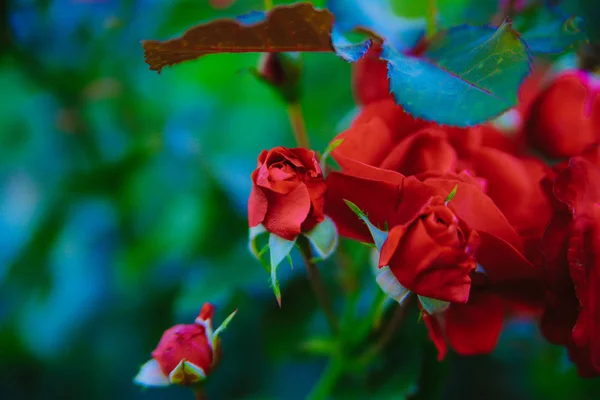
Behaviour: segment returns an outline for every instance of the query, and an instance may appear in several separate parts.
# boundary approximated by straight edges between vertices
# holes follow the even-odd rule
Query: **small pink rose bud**
[[[213,350],[211,341],[207,334],[206,327],[198,324],[189,324],[187,325],[179,324],[165,331],[157,347],[152,353],[152,358],[156,360],[162,372],[167,376],[171,376],[181,362],[184,361],[195,366],[200,375],[199,377],[194,376],[184,377],[183,381],[197,381],[204,377],[209,373],[213,360]]]
[[[152,359],[142,366],[134,381],[142,386],[165,386],[170,384],[185,385],[192,385],[204,380],[215,366],[220,353],[218,347],[218,335],[227,325],[235,313],[229,316],[223,324],[213,334],[212,319],[214,312],[214,306],[205,302],[194,324],[178,324],[165,331],[156,348],[152,353]]]

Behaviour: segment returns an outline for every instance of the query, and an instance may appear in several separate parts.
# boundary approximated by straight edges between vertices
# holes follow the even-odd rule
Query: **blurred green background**
[[[192,396],[184,389],[142,390],[131,382],[141,364],[148,360],[163,331],[175,323],[191,323],[205,300],[217,305],[216,324],[237,307],[240,311],[223,336],[224,358],[207,386],[210,399],[304,399],[327,362],[302,350],[305,339],[328,332],[299,261],[296,269],[280,268],[284,310],[278,309],[265,272],[247,251],[246,201],[250,188],[250,175],[260,151],[279,145],[294,146],[285,108],[276,94],[248,72],[259,60],[256,54],[214,55],[155,73],[145,65],[139,40],[171,38],[197,22],[262,8],[262,0],[239,0],[227,9],[217,10],[206,0],[24,0],[0,2],[0,357],[0,399],[186,399]],[[343,379],[336,392],[339,398],[404,398],[405,393],[420,398],[554,399],[597,398],[599,382],[579,380],[562,349],[545,344],[532,321],[510,322],[494,356],[467,358],[451,357],[441,365],[414,311],[371,372],[376,377],[365,384],[360,373]],[[313,148],[322,150],[353,112],[349,64],[331,54],[305,54],[302,103]],[[343,242],[344,254],[352,254],[360,277],[360,310],[368,310],[375,289],[367,268],[368,252],[359,246]],[[330,262],[321,266],[329,283],[340,279],[341,272]]]

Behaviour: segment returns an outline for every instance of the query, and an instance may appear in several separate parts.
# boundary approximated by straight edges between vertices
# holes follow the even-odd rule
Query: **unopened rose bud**
[[[157,347],[152,353],[152,359],[142,366],[134,381],[138,384],[145,386],[166,386],[170,384],[174,384],[187,386],[196,384],[205,379],[215,366],[220,352],[217,348],[219,344],[218,335],[232,318],[235,312],[213,333],[212,322],[214,307],[207,302],[202,308],[194,324],[178,324],[165,331]]]
[[[255,73],[257,77],[275,89],[287,103],[294,103],[298,102],[300,95],[301,60],[296,54],[284,53],[264,53],[259,60],[258,68]]]

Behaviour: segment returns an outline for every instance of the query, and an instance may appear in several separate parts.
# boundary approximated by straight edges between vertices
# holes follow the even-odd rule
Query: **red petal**
[[[387,149],[387,155],[381,164],[379,168],[394,170],[406,175],[414,175],[423,172],[437,172],[441,173],[454,172],[457,160],[457,155],[452,145],[448,142],[446,133],[442,130],[435,127],[430,127],[409,136],[400,142],[391,150]]]
[[[436,178],[433,178],[424,180],[424,183],[432,188],[436,195],[442,196],[446,196],[451,192],[455,185],[458,185],[457,192],[451,203],[456,215],[473,229],[479,232],[484,232],[497,237],[508,243],[521,252],[524,250],[522,242],[518,234],[506,219],[506,218],[494,203],[492,199],[482,192],[480,187],[473,184],[448,179]]]
[[[492,353],[496,346],[503,326],[504,314],[502,300],[493,294],[477,291],[473,291],[467,304],[452,304],[445,313],[445,328],[451,349],[464,356]]]
[[[267,212],[267,199],[261,188],[254,184],[252,184],[251,192],[248,203],[248,210],[249,226],[252,227],[256,226],[263,222],[264,219]],[[257,172],[255,171],[253,175]]]
[[[445,301],[465,303],[468,299],[471,282],[469,274],[476,266],[473,261],[469,266],[468,261],[469,256],[463,250],[445,246],[441,246],[433,239],[429,235],[423,224],[419,220],[407,226],[397,226],[392,229],[381,251],[380,266],[388,265],[398,280],[403,286],[419,295]]]
[[[354,96],[358,104],[368,104],[384,98],[391,98],[389,83],[387,76],[387,63],[379,58],[381,53],[381,47],[375,44],[360,60],[353,65],[352,72],[352,79]]]
[[[587,75],[582,70],[574,73],[570,72],[559,77],[536,98],[526,119],[527,121],[526,130],[529,143],[533,146],[542,150],[552,157],[564,157],[577,156],[589,146],[597,142],[600,136],[600,99],[587,81]]]
[[[438,361],[442,361],[445,357],[447,353],[447,348],[442,329],[438,320],[438,316],[431,316],[426,313],[423,313],[423,320],[428,328],[430,339],[432,340],[438,351]]]
[[[600,202],[600,168],[584,158],[578,157],[574,157],[569,162],[568,167],[561,170],[555,178],[554,191],[554,195],[559,199],[577,212],[585,212],[585,208],[596,203]]]
[[[268,201],[268,208],[264,219],[263,224],[268,231],[288,240],[292,240],[301,233],[301,226],[307,217],[311,207],[311,202],[307,187],[300,183],[296,188],[288,194],[282,195],[275,193],[266,193]]]
[[[379,165],[395,142],[395,138],[390,128],[386,125],[382,119],[378,117],[374,117],[364,123],[354,125],[336,137],[336,139],[343,139],[343,141],[332,153],[333,157],[337,160],[339,155],[351,159],[355,161],[375,166]]]
[[[347,205],[343,200],[345,199],[351,201],[367,214],[370,221],[375,225],[383,228],[385,222],[389,220],[395,213],[400,192],[399,185],[381,180],[371,180],[332,171],[327,177],[326,212],[335,222],[341,235],[365,242],[372,242],[372,238],[365,224]]]
[[[473,154],[472,159],[473,167],[477,176],[487,179],[487,189],[486,193],[503,212],[507,219],[511,221],[517,222],[521,219],[522,215],[529,211],[528,206],[535,192],[535,187],[528,174],[522,162],[514,156],[493,148],[483,148]]]

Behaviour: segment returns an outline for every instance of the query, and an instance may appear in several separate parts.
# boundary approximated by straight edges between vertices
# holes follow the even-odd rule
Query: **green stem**
[[[297,242],[301,252],[308,274],[310,280],[318,301],[326,317],[330,329],[333,334],[337,335],[339,331],[338,324],[325,287],[317,267],[313,260],[313,254],[308,240],[303,236],[299,236]]]
[[[323,371],[319,379],[307,397],[308,400],[323,400],[329,398],[343,372],[343,364],[341,360],[338,356],[333,356],[333,357]]]
[[[290,103],[287,107],[288,114],[293,133],[297,144],[300,147],[306,148],[310,148],[310,144],[306,130],[305,125],[302,109],[299,103]]]
[[[270,11],[273,7],[273,1],[271,0],[264,0],[264,8],[266,12]]]
[[[377,341],[361,356],[360,355],[359,363],[365,366],[369,364],[385,347],[393,337],[395,332],[401,324],[403,320],[412,298],[412,296],[404,300],[403,304],[397,306],[392,317],[387,324],[382,330],[382,332]]]
[[[208,400],[208,398],[204,389],[202,386],[199,386],[193,389],[194,397],[195,400]]]
[[[436,7],[435,0],[427,0],[428,2],[426,13],[426,38],[431,38],[436,32]]]

